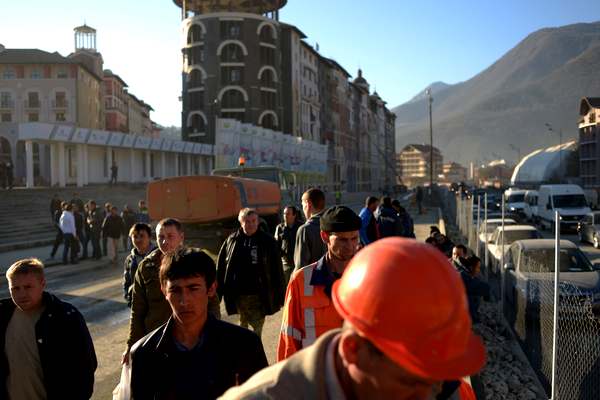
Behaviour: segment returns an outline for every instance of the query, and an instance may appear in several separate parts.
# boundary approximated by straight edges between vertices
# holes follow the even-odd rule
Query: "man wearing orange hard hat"
[[[460,277],[440,252],[427,244],[404,238],[386,238],[367,246],[354,257],[341,278],[333,286],[332,298],[335,308],[344,320],[344,327],[323,334],[314,344],[283,361],[259,372],[242,385],[231,389],[223,395],[223,399],[399,399],[423,400],[437,398],[445,381],[460,381],[462,377],[474,374],[484,366],[486,355],[481,339],[472,332],[465,290]],[[449,398],[474,399],[472,391],[465,383]]]

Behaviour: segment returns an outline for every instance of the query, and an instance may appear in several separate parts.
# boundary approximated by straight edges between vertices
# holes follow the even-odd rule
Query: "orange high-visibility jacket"
[[[324,256],[317,262],[300,269],[293,274],[287,288],[277,352],[277,361],[283,360],[315,342],[317,338],[327,331],[342,327],[343,320],[335,309],[332,301],[325,292],[325,288],[334,279],[326,268]]]

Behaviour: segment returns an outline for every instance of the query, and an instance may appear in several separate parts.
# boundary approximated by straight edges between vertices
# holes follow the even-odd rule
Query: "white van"
[[[505,191],[506,211],[513,215],[522,215],[524,211],[525,205],[524,198],[527,190],[523,190],[514,188],[511,188]]]
[[[539,221],[542,228],[554,229],[554,217],[555,211],[559,211],[561,218],[561,230],[565,228],[570,229],[576,229],[579,222],[586,214],[592,212],[587,204],[583,190],[580,186],[569,184],[558,184],[554,185],[541,185],[538,191],[538,207]]]
[[[538,215],[538,191],[532,190],[527,190],[525,194],[524,201],[525,205],[524,210],[525,219],[530,222],[537,223]]]

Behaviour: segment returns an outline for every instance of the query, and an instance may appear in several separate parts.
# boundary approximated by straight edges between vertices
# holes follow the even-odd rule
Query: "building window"
[[[2,113],[0,117],[0,122],[12,122],[12,114],[10,113]]]
[[[187,43],[190,44],[200,42],[203,40],[204,36],[203,30],[201,26],[196,24],[195,24],[190,27],[190,28],[188,32],[188,38]]]
[[[221,62],[243,62],[243,49],[239,44],[235,43],[229,43],[222,49],[221,58]]]
[[[274,88],[275,88],[276,84],[275,80],[275,76],[272,70],[268,69],[266,69],[262,72],[261,79],[261,86],[265,87]]]
[[[39,114],[37,113],[28,113],[28,122],[38,122],[39,120]]]
[[[39,96],[38,92],[29,92],[27,96],[27,107],[30,108],[39,108],[40,106]]]
[[[275,119],[275,117],[271,114],[267,114],[263,116],[261,123],[261,125],[263,128],[275,130],[277,129],[277,125]]]
[[[60,68],[57,72],[57,78],[60,79],[64,79],[68,78],[68,73],[66,69],[64,68]]]
[[[53,106],[59,108],[66,108],[67,106],[66,93],[62,91],[60,92],[56,92]]]
[[[14,68],[12,67],[5,67],[3,73],[2,78],[5,79],[15,79],[16,77],[16,73]]]
[[[41,79],[42,77],[41,71],[37,68],[35,68],[31,70],[30,75],[30,79]]]
[[[56,112],[55,118],[56,122],[62,122],[66,121],[65,113],[61,112],[57,113]]]
[[[222,108],[226,109],[228,108],[232,108],[236,109],[245,108],[245,101],[243,93],[238,90],[227,90],[223,95],[221,102]]]
[[[274,28],[270,25],[264,25],[261,29],[259,37],[261,42],[270,43],[272,44],[276,42],[275,41]]]
[[[220,28],[221,26],[221,39],[236,39],[241,37],[241,21],[221,21]]]
[[[195,88],[202,87],[204,83],[204,81],[203,76],[201,71],[197,69],[193,69],[189,74],[189,77],[188,88]]]
[[[198,114],[194,114],[191,118],[191,119],[190,133],[204,133],[206,130],[206,125],[202,116]]]
[[[0,92],[0,108],[5,108],[3,109],[10,108],[14,108],[14,103],[12,99],[12,96],[10,92]]]
[[[264,109],[272,110],[276,108],[276,93],[271,92],[267,91],[261,91],[261,107]]]
[[[188,65],[193,65],[202,64],[205,60],[205,53],[204,46],[197,46],[190,49],[188,49]]]
[[[269,65],[274,66],[275,64],[275,49],[268,47],[261,46],[260,51],[260,61],[262,65]]]
[[[197,92],[193,92],[189,93],[189,106],[190,110],[199,110],[204,109],[204,92],[200,91],[195,91]]]
[[[243,83],[243,69],[239,67],[223,67],[221,70],[221,81],[222,85],[232,84],[236,84],[238,85]]]

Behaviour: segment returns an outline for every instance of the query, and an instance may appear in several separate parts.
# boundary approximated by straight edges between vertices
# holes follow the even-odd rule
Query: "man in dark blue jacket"
[[[93,394],[94,374],[97,367],[97,362],[92,340],[83,317],[75,307],[44,291],[45,283],[43,264],[38,259],[25,259],[15,262],[6,273],[11,299],[0,300],[0,398],[36,400],[76,400],[89,399]]]
[[[262,344],[258,336],[246,329],[214,318],[208,312],[209,296],[214,296],[216,289],[215,279],[216,275],[215,263],[205,252],[189,249],[166,255],[162,261],[159,276],[161,289],[173,312],[168,322],[139,340],[131,349],[131,394],[133,399],[215,399],[231,387],[243,383],[255,373],[268,365]]]
[[[378,226],[379,234],[381,238],[395,236],[403,236],[403,231],[402,222],[397,213],[392,206],[392,199],[386,196],[381,199],[381,206],[375,211],[375,216]]]

